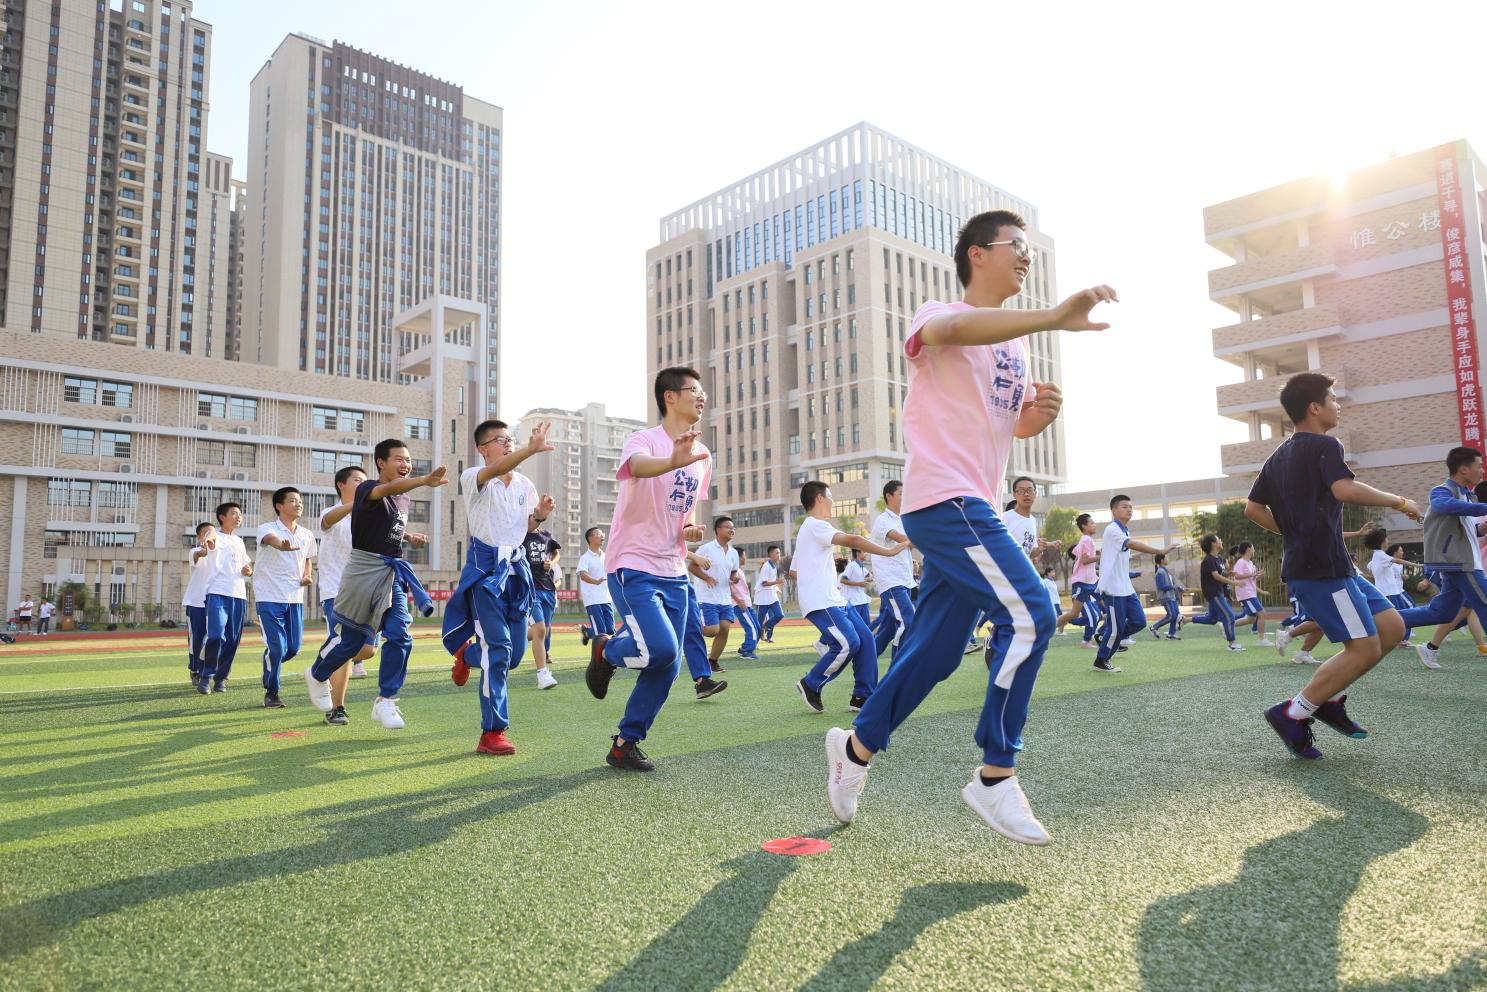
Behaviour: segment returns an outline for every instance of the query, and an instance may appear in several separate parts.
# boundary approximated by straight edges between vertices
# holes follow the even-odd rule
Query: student
[[[552,622],[556,607],[557,578],[560,574],[557,564],[562,546],[548,531],[540,526],[555,509],[555,500],[549,495],[544,494],[528,521],[528,530],[523,543],[532,579],[532,596],[531,613],[527,636],[532,645],[538,689],[550,689],[558,684],[549,667]]]
[[[1255,548],[1251,541],[1241,541],[1233,550],[1234,562],[1232,573],[1235,580],[1235,594],[1242,611],[1236,619],[1236,623],[1252,617],[1251,628],[1258,637],[1260,646],[1273,647],[1273,642],[1265,637],[1264,607],[1258,595],[1257,580],[1265,574],[1253,564]]]
[[[343,570],[334,606],[334,624],[314,663],[304,672],[310,700],[317,709],[327,713],[333,711],[330,676],[353,658],[380,629],[382,640],[378,695],[372,706],[371,718],[385,729],[402,729],[405,725],[396,697],[404,682],[412,643],[407,596],[412,595],[422,616],[431,616],[433,611],[431,600],[402,554],[411,492],[420,487],[438,488],[449,483],[443,465],[424,477],[411,476],[412,457],[404,441],[390,438],[380,441],[373,450],[377,478],[364,481],[356,488],[351,513],[352,550]]]
[[[1399,612],[1368,582],[1357,577],[1342,534],[1342,504],[1391,507],[1415,520],[1421,516],[1411,500],[1360,483],[1346,464],[1341,443],[1325,433],[1338,424],[1340,411],[1331,376],[1308,371],[1291,377],[1281,391],[1280,402],[1296,428],[1267,459],[1253,483],[1245,509],[1246,518],[1283,538],[1282,577],[1331,642],[1344,644],[1343,650],[1319,666],[1306,686],[1292,698],[1265,710],[1265,718],[1292,754],[1307,759],[1321,758],[1310,727],[1316,718],[1346,736],[1361,738],[1367,734],[1344,709],[1348,688],[1403,639],[1405,624]]]
[[[1095,649],[1093,639],[1103,615],[1098,594],[1098,578],[1097,565],[1099,558],[1093,536],[1095,526],[1092,516],[1087,513],[1080,513],[1074,523],[1082,536],[1067,553],[1073,564],[1071,572],[1071,609],[1055,618],[1059,627],[1071,622],[1083,626],[1084,631],[1080,648]]]
[[[844,560],[839,584],[848,608],[857,614],[870,629],[872,625],[870,613],[871,598],[867,590],[871,584],[870,577],[865,566],[865,553],[859,549],[852,549],[850,560]]]
[[[617,635],[594,637],[585,682],[594,698],[604,699],[615,669],[622,666],[639,670],[606,761],[613,768],[650,772],[656,765],[638,746],[647,735],[667,697],[676,676],[692,598],[686,563],[686,541],[701,541],[706,533],[695,522],[696,504],[707,495],[713,461],[697,430],[708,399],[695,369],[673,366],[659,372],[654,382],[654,393],[661,420],[656,427],[632,433],[622,451],[618,472],[619,487],[607,563],[611,593],[625,624]]]
[[[1401,612],[1414,608],[1415,602],[1404,592],[1404,574],[1406,566],[1413,564],[1403,557],[1403,546],[1396,543],[1385,547],[1389,533],[1380,526],[1366,533],[1363,540],[1364,546],[1369,553],[1369,559],[1366,568],[1376,589]],[[1400,646],[1412,646],[1407,629],[1405,638]]]
[[[519,447],[507,423],[492,418],[477,425],[471,436],[483,463],[463,470],[459,482],[471,539],[458,586],[448,602],[441,628],[441,641],[455,658],[450,677],[457,686],[466,684],[471,668],[469,651],[474,651],[474,664],[481,672],[479,695],[481,727],[476,753],[509,756],[517,750],[508,737],[508,672],[519,663],[525,648],[529,616],[533,611],[533,572],[526,542],[535,517],[546,518],[554,504],[550,497],[540,498],[533,482],[515,468],[533,456],[554,450],[548,439],[551,422],[537,422],[525,446]]]
[[[797,532],[792,567],[797,577],[797,594],[801,610],[820,633],[820,643],[825,647],[814,666],[796,684],[807,707],[814,713],[825,712],[820,693],[850,659],[853,666],[854,686],[848,709],[858,712],[877,686],[877,659],[875,643],[868,621],[864,618],[866,595],[862,612],[850,609],[838,583],[833,547],[839,546],[878,555],[895,556],[908,546],[903,542],[885,547],[860,536],[843,533],[832,524],[832,495],[826,483],[809,480],[801,489],[801,503],[807,513]]]
[[[1098,637],[1099,646],[1093,666],[1096,671],[1107,673],[1121,672],[1120,668],[1112,665],[1110,660],[1124,641],[1146,628],[1144,608],[1132,585],[1130,561],[1130,551],[1164,556],[1179,548],[1180,543],[1159,549],[1130,537],[1128,525],[1133,515],[1133,507],[1128,496],[1118,493],[1110,501],[1112,520],[1103,533],[1100,561],[1099,589],[1105,614]]]
[[[316,539],[309,529],[297,523],[303,512],[303,496],[295,487],[282,487],[273,493],[272,504],[277,518],[261,524],[257,531],[258,559],[253,584],[260,629],[266,645],[262,655],[262,682],[265,693],[263,704],[264,708],[283,708],[285,704],[280,697],[280,676],[283,664],[296,656],[301,646],[303,631],[304,589],[311,584],[311,562],[318,554]]]
[[[701,606],[695,591],[695,582],[698,575],[705,574],[712,561],[688,549],[685,558],[685,564],[694,583],[694,588],[688,600],[688,610],[681,647],[684,660],[694,684],[694,690],[698,701],[708,698],[726,689],[728,685],[727,680],[716,680],[711,677],[726,671],[719,661],[710,659],[707,642],[704,636],[704,620]]]
[[[589,617],[589,623],[580,626],[581,644],[586,647],[595,634],[614,635],[615,623],[612,596],[609,592],[603,547],[606,533],[596,525],[585,532],[586,549],[578,561],[577,575],[581,600]]]
[[[50,631],[50,622],[55,610],[55,606],[48,597],[44,595],[37,609],[38,623],[38,635],[47,636]]]
[[[954,255],[965,301],[957,303],[925,302],[916,312],[903,350],[909,361],[909,388],[902,414],[908,453],[903,504],[905,531],[923,557],[923,576],[915,617],[900,647],[900,656],[865,705],[851,733],[834,728],[827,733],[828,794],[834,814],[844,823],[853,819],[872,755],[888,746],[892,732],[959,663],[959,654],[979,610],[987,610],[994,625],[992,672],[976,738],[984,760],[961,796],[993,829],[1020,843],[1045,844],[1051,839],[1029,808],[1013,769],[1033,683],[1054,630],[1054,616],[1032,563],[1008,533],[994,507],[1014,439],[1034,437],[1053,424],[1062,403],[1057,385],[1030,380],[1026,335],[1045,330],[1103,330],[1107,325],[1090,320],[1091,307],[1117,297],[1107,285],[1081,291],[1050,310],[1001,308],[1020,292],[1034,258],[1021,217],[1004,210],[972,216],[958,234]]]
[[[319,596],[328,634],[334,626],[333,609],[343,570],[351,551],[351,527],[350,516],[357,487],[367,478],[361,466],[343,466],[335,473],[334,482],[339,502],[324,509],[319,518],[320,534],[317,562]],[[332,709],[325,717],[328,724],[345,726],[350,718],[343,707],[348,679],[363,678],[367,675],[364,664],[374,653],[380,641],[380,633],[360,649],[349,669],[338,670],[331,677]],[[409,533],[410,543],[417,544],[416,535]]]
[[[754,611],[750,596],[748,580],[745,574],[746,554],[741,549],[738,553],[738,569],[730,585],[730,591],[738,621],[744,632],[744,640],[737,653],[743,658],[750,660],[759,660],[756,651],[761,628]]]
[[[1478,449],[1464,446],[1451,449],[1446,458],[1447,479],[1431,490],[1429,508],[1424,525],[1424,559],[1426,569],[1435,572],[1440,590],[1426,605],[1405,610],[1400,613],[1407,628],[1412,628],[1457,622],[1463,608],[1469,609],[1487,626],[1487,576],[1483,570],[1483,555],[1478,539],[1487,527],[1487,504],[1476,501],[1474,489],[1483,479],[1482,454]],[[1438,667],[1438,655],[1442,638],[1439,629],[1431,640],[1414,646],[1419,658],[1428,667]]]
[[[21,601],[18,606],[18,632],[30,633],[32,620],[35,604],[29,593],[23,593]]]
[[[1165,639],[1180,640],[1178,634],[1182,621],[1180,609],[1178,588],[1167,566],[1167,556],[1163,554],[1154,555],[1155,577],[1158,599],[1165,612],[1165,617],[1148,627],[1154,639],[1160,638],[1159,629],[1165,625],[1168,629]]]
[[[917,585],[910,542],[908,547],[897,555],[879,559],[873,570],[874,580],[880,596],[880,608],[874,633],[876,653],[880,656],[891,644],[892,652],[890,660],[897,658],[902,637],[914,615],[915,606],[913,591]],[[874,520],[870,532],[871,539],[882,546],[907,542],[900,513],[903,496],[903,486],[901,480],[893,479],[885,484],[882,491],[885,508]]]
[[[697,548],[695,554],[708,563],[705,567],[691,566],[693,591],[701,609],[704,636],[712,639],[708,655],[712,672],[722,672],[721,657],[726,648],[732,624],[737,620],[730,588],[739,568],[739,552],[731,547],[734,525],[731,517],[721,516],[713,521],[714,539]]]
[[[1057,570],[1050,566],[1043,569],[1041,574],[1043,585],[1048,594],[1050,602],[1054,609],[1056,615],[1062,612],[1062,602],[1056,579]],[[1062,634],[1061,630],[1056,633]]]
[[[217,531],[214,548],[209,555],[210,577],[207,581],[205,601],[206,630],[197,690],[201,694],[226,691],[226,683],[241,639],[247,596],[246,578],[253,575],[253,565],[242,539],[236,533],[243,519],[241,506],[235,502],[226,502],[216,507]]]
[[[211,522],[201,522],[196,529],[196,546],[188,553],[189,575],[183,594],[182,605],[185,610],[188,639],[188,670],[192,686],[198,690],[206,637],[206,591],[213,573],[209,557],[216,547],[216,528]]]
[[[755,579],[754,604],[763,642],[772,643],[775,626],[783,619],[783,611],[780,601],[780,590],[787,580],[777,572],[783,550],[777,545],[770,545],[767,549],[767,557],[760,567]]]
[[[1243,646],[1238,644],[1235,626],[1236,618],[1227,596],[1225,586],[1236,586],[1239,582],[1225,573],[1224,544],[1216,534],[1207,534],[1198,542],[1205,556],[1200,565],[1200,590],[1207,606],[1207,613],[1190,617],[1187,623],[1221,626],[1229,651],[1244,651]]]

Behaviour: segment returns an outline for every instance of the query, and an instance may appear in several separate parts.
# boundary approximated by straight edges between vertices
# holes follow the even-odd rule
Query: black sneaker
[[[325,722],[330,725],[346,725],[350,723],[348,713],[343,706],[336,706],[329,712],[325,714]]]
[[[1092,667],[1097,671],[1107,673],[1120,673],[1122,669],[1112,665],[1108,661],[1096,661]]]
[[[212,686],[212,692],[217,693],[226,693],[226,680],[217,680]]]
[[[717,681],[704,676],[695,683],[696,693],[696,699],[702,700],[725,690],[729,684],[725,681]]]
[[[862,708],[866,701],[866,697],[858,696],[852,696],[849,701],[848,710],[854,712],[859,712]]]
[[[709,659],[709,662],[712,674],[721,674],[726,672],[726,670],[717,659]]]
[[[581,642],[581,646],[587,646],[590,642],[591,638],[589,630],[586,626],[580,626]]]
[[[638,746],[637,742],[630,742],[623,746],[618,743],[619,739],[617,735],[612,738],[612,746],[606,757],[606,761],[611,767],[644,772],[654,771],[655,767],[654,762],[650,760]]]
[[[1117,647],[1117,652],[1124,652],[1129,650],[1129,647],[1125,645],[1121,645]]]
[[[988,671],[991,669],[993,658],[993,651],[992,647],[989,643],[984,650],[983,655],[985,664]]]
[[[263,704],[264,708],[285,708],[285,704],[277,693],[270,692],[266,692],[264,697]]]
[[[200,694],[205,695],[211,693],[211,684],[209,679],[205,678],[198,678],[195,684],[196,691]]]
[[[596,699],[604,699],[616,668],[604,658],[603,651],[609,639],[609,635],[600,635],[593,638],[590,645],[591,655],[585,674],[586,686]]]
[[[1329,701],[1324,703],[1315,710],[1315,718],[1341,734],[1356,739],[1366,739],[1368,735],[1367,731],[1351,719],[1344,706],[1347,696],[1343,695],[1335,701]]]
[[[810,689],[805,683],[803,678],[797,682],[797,687],[807,707],[813,712],[818,714],[824,712],[824,706],[819,693]]]
[[[191,686],[195,688],[198,686],[200,679],[199,675],[195,672],[188,672]]]

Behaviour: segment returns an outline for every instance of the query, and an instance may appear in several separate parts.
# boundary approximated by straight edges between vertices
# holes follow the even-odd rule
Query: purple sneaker
[[[1316,712],[1316,718],[1343,735],[1357,739],[1364,739],[1368,737],[1367,731],[1351,719],[1343,706],[1347,697],[1343,695],[1335,701],[1329,701],[1319,706]]]
[[[1285,700],[1265,711],[1264,716],[1291,753],[1298,757],[1312,760],[1321,759],[1324,755],[1314,746],[1314,739],[1311,729],[1312,719],[1296,720],[1286,715],[1291,700]]]

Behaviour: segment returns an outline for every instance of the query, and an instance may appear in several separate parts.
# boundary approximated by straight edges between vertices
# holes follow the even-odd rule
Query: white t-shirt
[[[20,602],[18,608],[18,615],[22,618],[28,619],[32,616],[34,608],[34,601],[27,599]]]
[[[1394,562],[1391,557],[1383,550],[1374,551],[1369,564],[1369,569],[1373,576],[1373,583],[1380,593],[1386,596],[1401,595],[1404,591],[1403,578],[1404,566]]]
[[[1047,591],[1056,616],[1062,613],[1062,602],[1057,584],[1054,579],[1043,578],[1042,583]]]
[[[870,604],[871,597],[866,588],[841,584],[841,591],[847,604],[851,606]],[[848,562],[840,578],[856,581],[865,581],[867,577],[867,572],[860,562],[853,560]]]
[[[880,556],[874,566],[875,585],[880,593],[896,587],[914,588],[917,584],[913,576],[913,565],[912,552],[907,548],[892,557]],[[874,519],[871,530],[871,539],[880,545],[891,546],[896,542],[888,537],[889,530],[905,534],[900,514],[886,509]]]
[[[1127,530],[1117,521],[1112,521],[1104,531],[1100,553],[1098,590],[1102,593],[1114,596],[1127,596],[1135,593],[1129,576],[1130,568],[1129,536]]]
[[[216,538],[216,548],[208,553],[207,559],[211,573],[206,590],[206,595],[220,595],[241,599],[247,599],[246,581],[241,571],[243,567],[251,563],[245,544],[236,533],[230,534],[218,531]]]
[[[802,522],[797,533],[792,568],[796,574],[797,596],[801,611],[806,614],[830,607],[843,607],[846,602],[837,584],[832,539],[839,530],[828,520],[807,516]]]
[[[707,604],[732,605],[733,601],[729,587],[730,577],[738,568],[738,552],[732,548],[724,549],[718,541],[714,540],[700,546],[695,553],[708,560],[709,565],[706,571],[709,577],[715,580],[715,585],[710,585],[694,576],[693,585],[699,603]]]
[[[320,524],[323,536],[319,542],[317,567],[319,583],[319,596],[322,601],[335,598],[338,592],[340,580],[352,548],[351,521],[349,513],[327,529],[324,516],[336,507],[331,507],[322,513]]]
[[[1035,520],[1030,516],[1024,517],[1014,508],[1006,511],[1000,516],[1010,535],[1029,556],[1036,552],[1038,540],[1038,529]]]
[[[55,605],[50,602],[45,601],[38,607],[38,616],[42,619],[49,619],[54,613],[55,609]]]
[[[460,480],[470,535],[496,548],[518,549],[523,545],[528,531],[528,516],[535,511],[538,497],[534,484],[520,472],[512,472],[509,484],[499,477],[489,480],[484,487],[477,489],[475,480],[483,467],[477,466],[465,470]]]
[[[592,584],[579,577],[578,581],[581,600],[584,606],[612,604],[612,598],[607,583],[607,574],[605,566],[605,556],[603,551],[585,550],[578,562],[578,571],[603,580],[600,584]]]
[[[193,561],[188,557],[191,570],[189,579],[183,594],[182,607],[204,607],[207,586],[213,574],[210,564],[210,554]],[[202,548],[198,547],[192,549],[192,555]]]
[[[753,593],[754,603],[758,606],[767,606],[777,604],[779,600],[779,587],[773,586],[764,586],[764,582],[773,582],[778,578],[776,566],[766,559],[761,565],[757,574]]]
[[[303,604],[305,587],[301,584],[305,563],[318,555],[316,538],[308,528],[297,524],[292,532],[283,522],[276,518],[260,525],[257,534],[259,544],[258,557],[254,567],[253,583],[256,601],[266,603]],[[297,550],[289,552],[270,547],[263,540],[271,535],[295,545]]]

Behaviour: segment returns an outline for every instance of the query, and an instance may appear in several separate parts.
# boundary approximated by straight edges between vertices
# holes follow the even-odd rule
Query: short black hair
[[[391,452],[399,448],[408,448],[406,442],[396,438],[388,438],[378,442],[374,450],[374,463],[378,464],[390,458]]]
[[[503,421],[496,419],[488,419],[477,425],[472,434],[472,438],[477,447],[490,440],[488,433],[497,430],[508,429],[508,425]]]
[[[1482,457],[1482,452],[1475,448],[1464,446],[1452,448],[1447,456],[1446,463],[1449,474],[1454,475],[1459,469],[1472,463]]]
[[[741,548],[738,552],[738,557],[740,565],[744,563],[747,557],[747,553],[743,550]]]
[[[1006,502],[1004,506],[1004,512],[1012,510],[1017,504],[1017,501],[1014,499]]]
[[[716,518],[713,522],[713,528],[715,532],[725,523],[733,524],[733,519],[729,516],[723,515]]]
[[[1075,522],[1076,528],[1082,530],[1085,524],[1089,522],[1092,518],[1089,513],[1081,513],[1076,517]]]
[[[594,533],[601,530],[601,528],[597,526],[592,526],[585,531],[584,538],[586,544]]]
[[[1298,424],[1306,418],[1311,403],[1324,403],[1327,393],[1336,382],[1332,376],[1316,372],[1304,372],[1293,376],[1287,381],[1280,394],[1281,405],[1292,422]]]
[[[1387,537],[1387,530],[1381,527],[1371,529],[1363,535],[1363,545],[1370,550],[1381,550]]]
[[[1484,479],[1482,482],[1478,483],[1474,490],[1474,494],[1478,502],[1487,502],[1487,479]]]
[[[1386,549],[1386,553],[1392,557],[1397,556],[1402,556],[1404,549],[1402,544],[1397,543],[1390,546]]]
[[[1237,559],[1242,556],[1245,552],[1254,547],[1253,543],[1249,541],[1240,541],[1237,545],[1230,549],[1231,555]]]
[[[803,506],[808,512],[812,509],[820,496],[829,488],[826,483],[816,480],[805,482],[801,489],[800,498]]]
[[[1036,496],[1036,485],[1035,480],[1025,475],[1021,475],[1014,479],[1011,484],[1011,489],[1014,493],[1019,483],[1026,481],[1034,484],[1035,494]]]
[[[690,367],[675,366],[663,369],[657,374],[654,384],[654,394],[659,414],[664,417],[666,411],[665,392],[679,390],[685,387],[687,378],[694,379],[700,384],[702,378],[696,370]]]
[[[296,487],[290,486],[286,486],[274,491],[272,498],[272,505],[275,511],[286,501],[288,496],[292,494],[303,495]]]
[[[1159,566],[1165,565],[1167,558],[1165,554],[1159,554],[1154,555],[1154,565]]]
[[[356,465],[349,465],[341,467],[335,474],[334,481],[337,489],[348,481],[352,473],[357,472],[361,472],[365,477],[366,473],[362,466]]]
[[[216,526],[210,522],[205,521],[198,524],[195,529],[195,533],[198,538],[200,537],[204,529]]]
[[[841,557],[834,557],[834,565],[837,572],[843,573],[848,563],[848,559]]]
[[[772,544],[767,547],[766,551],[766,555],[770,552],[778,550],[782,552],[783,550],[781,546]]]
[[[902,481],[897,479],[893,479],[884,484],[882,491],[882,495],[885,500],[891,496],[897,491],[902,488]]]
[[[242,508],[240,504],[236,502],[229,501],[221,504],[216,507],[215,514],[216,519],[219,525],[224,516],[234,508],[238,509],[241,513]]]
[[[1112,496],[1109,503],[1109,507],[1112,511],[1119,502],[1130,502],[1130,496],[1123,494],[1117,494]]]
[[[1214,545],[1220,540],[1216,534],[1206,534],[1200,540],[1200,548],[1205,554],[1209,554]]]
[[[972,247],[998,240],[1001,227],[1013,226],[1026,231],[1027,224],[1019,214],[1008,210],[993,210],[973,216],[962,227],[958,233],[954,254],[957,276],[963,288],[968,286],[971,276],[971,266],[968,252]]]

